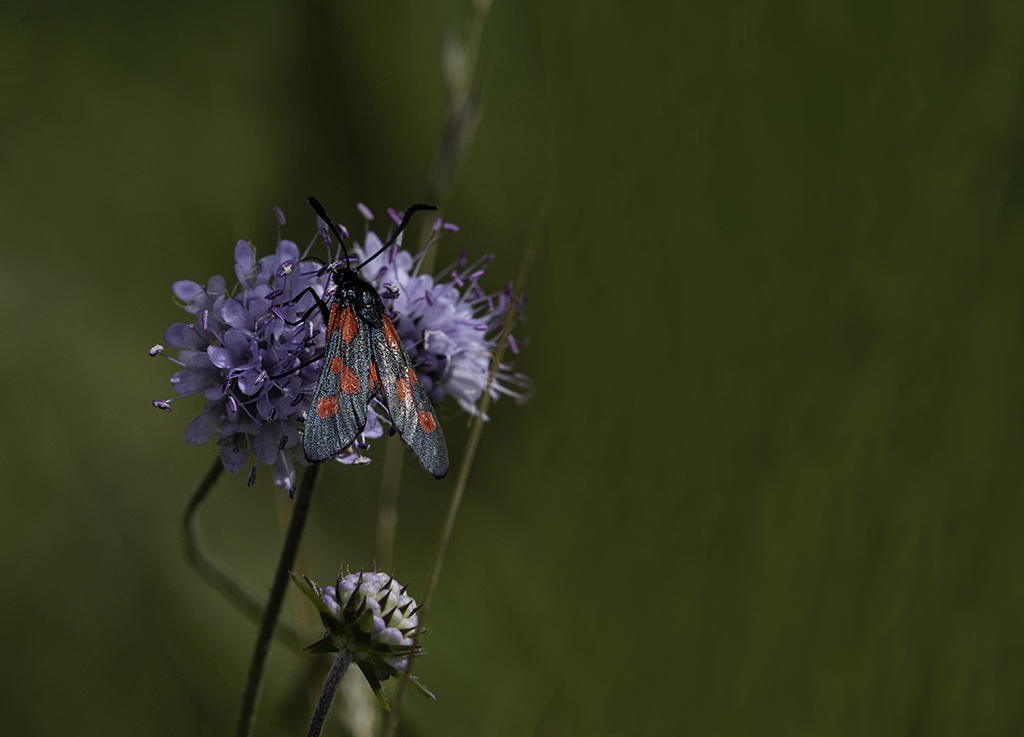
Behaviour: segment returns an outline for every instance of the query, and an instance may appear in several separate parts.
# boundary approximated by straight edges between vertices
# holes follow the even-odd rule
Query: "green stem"
[[[352,660],[351,654],[345,649],[339,651],[326,679],[312,717],[307,733],[307,737],[319,737],[323,730],[334,697],[343,676]]]
[[[206,499],[224,469],[221,459],[217,457],[189,501],[182,523],[186,559],[194,571],[241,613],[254,622],[260,622],[264,612],[262,605],[247,591],[211,556],[205,552],[199,529],[198,516],[199,507]],[[277,635],[291,647],[301,647],[301,640],[293,628],[283,626]]]
[[[274,632],[284,599],[289,578],[298,550],[311,502],[312,494],[321,465],[315,464],[307,467],[294,504],[294,509],[256,642],[245,689],[237,732],[238,737],[246,737],[250,735],[267,658]]]
[[[546,216],[551,193],[550,188],[542,203],[530,234],[517,277],[503,327],[498,338],[487,383],[472,424],[469,437],[445,520],[427,587],[418,612],[419,623],[413,638],[413,646],[418,649],[421,636],[425,629],[425,623],[439,578],[441,569],[478,445],[491,399],[491,388],[501,365],[508,336],[516,322],[519,300],[525,286],[527,275],[539,242]],[[403,671],[385,730],[385,737],[395,737],[401,710],[414,659],[409,658]]]

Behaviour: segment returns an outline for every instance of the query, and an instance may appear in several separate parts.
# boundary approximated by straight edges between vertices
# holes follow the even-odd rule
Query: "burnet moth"
[[[333,459],[355,442],[365,428],[368,403],[376,398],[386,407],[394,428],[425,470],[438,479],[446,475],[449,463],[445,439],[429,398],[417,377],[409,357],[376,289],[356,271],[394,244],[414,213],[420,210],[437,210],[433,205],[414,205],[406,211],[400,225],[382,248],[354,268],[350,266],[344,242],[338,229],[315,197],[309,197],[310,204],[340,243],[344,254],[343,260],[327,266],[336,289],[329,305],[310,287],[290,301],[295,304],[308,292],[316,302],[297,324],[303,323],[314,310],[320,309],[326,334],[322,368],[305,424],[303,443],[306,457],[313,463]]]

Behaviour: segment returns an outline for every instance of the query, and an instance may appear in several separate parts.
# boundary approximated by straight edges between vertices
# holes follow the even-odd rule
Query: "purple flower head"
[[[152,402],[157,408],[169,411],[174,400],[200,393],[207,400],[202,412],[187,425],[185,440],[194,445],[216,441],[225,469],[236,473],[248,467],[251,485],[257,463],[272,466],[276,485],[294,492],[296,463],[306,463],[300,435],[320,371],[325,332],[319,309],[304,313],[289,301],[308,287],[329,304],[332,294],[331,274],[319,261],[305,260],[316,238],[301,253],[298,245],[279,236],[275,252],[258,260],[251,244],[241,240],[235,245],[235,286],[229,290],[225,278],[216,275],[203,284],[187,280],[174,283],[173,292],[193,319],[172,324],[165,332],[164,343],[179,354],[172,359],[159,344],[150,349],[150,355],[162,355],[182,367],[170,378],[177,398]],[[465,258],[445,270],[447,281],[418,273],[423,251],[414,257],[396,245],[361,269],[363,276],[377,287],[423,384],[435,404],[450,393],[471,414],[486,385],[491,356],[510,301],[511,289],[486,295],[478,281],[492,257],[486,257],[469,266]],[[381,418],[371,402],[362,438],[336,458],[343,463],[369,463],[360,452],[368,447],[367,440],[383,435]],[[522,399],[509,385],[525,387],[525,378],[503,365],[492,388],[492,398],[504,393]],[[364,247],[349,249],[361,260],[381,247],[380,237],[367,229]],[[453,231],[446,227],[435,232],[428,247],[439,234]],[[283,213],[276,209],[278,222],[283,224]]]

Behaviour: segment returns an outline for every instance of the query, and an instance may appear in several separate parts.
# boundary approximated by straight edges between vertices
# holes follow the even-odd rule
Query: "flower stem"
[[[206,499],[224,469],[221,459],[217,456],[206,475],[199,484],[189,502],[182,520],[182,528],[184,536],[185,556],[193,570],[240,612],[254,622],[260,621],[264,611],[262,605],[248,592],[211,556],[206,553],[200,535],[198,521],[198,511],[200,506]],[[290,646],[300,647],[301,643],[300,638],[293,628],[282,626],[277,635]]]
[[[528,240],[507,312],[504,325],[497,342],[486,388],[481,397],[477,413],[474,418],[439,542],[429,580],[418,613],[419,624],[413,637],[414,648],[418,648],[421,636],[424,631],[426,619],[439,578],[441,569],[478,445],[491,399],[491,388],[501,364],[507,342],[506,338],[516,323],[517,309],[540,237],[546,217],[550,196],[550,188],[542,203]],[[395,737],[404,697],[414,658],[409,658],[402,673],[385,731],[385,737]]]
[[[341,649],[338,653],[325,681],[317,704],[314,711],[307,733],[307,737],[319,737],[323,730],[334,697],[343,676],[352,660],[351,655],[347,650]]]
[[[312,494],[320,467],[319,463],[307,467],[297,495],[291,520],[256,642],[245,689],[237,732],[238,737],[246,737],[250,734],[268,654],[279,614],[282,607],[290,572],[296,557],[310,506]]]

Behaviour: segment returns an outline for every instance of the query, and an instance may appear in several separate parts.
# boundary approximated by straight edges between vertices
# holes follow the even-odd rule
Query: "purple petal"
[[[196,282],[189,280],[184,280],[173,283],[172,290],[175,296],[187,303],[191,302],[196,296],[203,293],[204,287]]]
[[[259,296],[250,296],[247,302],[247,308],[250,315],[264,315],[270,312],[271,302],[264,298]]]
[[[251,337],[245,332],[241,330],[233,329],[228,331],[224,334],[223,341],[224,346],[229,349],[237,355],[248,354],[250,350]]]
[[[226,281],[223,277],[218,275],[211,278],[207,284],[207,291],[210,295],[219,296],[227,295]]]
[[[237,381],[239,389],[248,396],[259,393],[266,378],[262,371],[252,369],[246,371],[239,376]]]
[[[234,352],[227,348],[223,347],[213,346],[208,349],[207,354],[213,365],[220,369],[232,369],[236,364]]]
[[[248,465],[248,453],[244,452],[235,442],[230,442],[221,448],[221,459],[225,469],[236,474]]]
[[[229,326],[251,331],[254,326],[253,320],[250,314],[242,304],[233,299],[224,301],[221,311],[221,317]]]
[[[189,422],[185,432],[185,438],[187,443],[191,445],[201,445],[210,441],[216,433],[216,427],[214,421],[215,417],[213,412],[204,410],[201,414]]]
[[[185,349],[179,352],[178,359],[188,368],[204,369],[211,367],[211,360],[206,350],[201,350]]]
[[[280,263],[290,262],[294,264],[299,261],[300,254],[298,246],[293,242],[288,240],[284,240],[279,243],[276,253],[279,258]]]
[[[220,385],[220,373],[215,369],[193,369],[189,368],[175,373],[171,379],[172,388],[180,394],[191,394]]]
[[[255,266],[256,262],[254,249],[250,244],[243,240],[239,240],[236,245],[235,250],[235,258],[236,262],[235,269],[236,276],[243,285],[250,286],[254,283],[257,272]]]
[[[164,335],[165,341],[168,345],[174,348],[186,349],[200,349],[206,345],[206,341],[198,334],[190,323],[177,322],[169,326]]]
[[[255,440],[255,448],[257,460],[266,465],[273,465],[277,458],[279,452],[278,447],[281,435],[281,428],[280,423],[273,422],[263,425]]]

